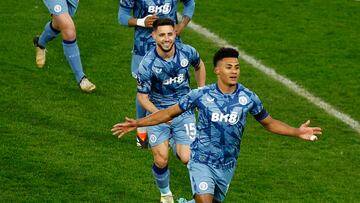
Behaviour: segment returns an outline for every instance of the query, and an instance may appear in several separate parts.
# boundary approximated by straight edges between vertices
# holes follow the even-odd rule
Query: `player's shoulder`
[[[196,49],[192,46],[188,44],[185,44],[181,42],[176,42],[175,45],[177,49],[182,51],[187,52],[196,51]]]
[[[257,100],[258,98],[257,94],[252,90],[239,83],[238,82],[238,86],[237,91],[239,95],[244,95],[244,94],[248,96],[249,98],[253,100]]]
[[[134,4],[135,0],[120,0],[120,5],[123,7],[128,8],[132,8]]]
[[[242,84],[240,83],[238,83],[237,86],[237,90],[235,91],[240,92],[252,93],[254,92]]]
[[[150,49],[148,52],[146,52],[143,58],[142,59],[141,63],[145,64],[149,64],[153,62],[157,57],[157,54],[155,52],[155,48]]]
[[[198,89],[196,89],[191,90],[195,93],[193,94],[203,95],[207,94],[212,91],[216,90],[216,84],[208,84],[210,85],[206,85],[202,87],[196,88]]]

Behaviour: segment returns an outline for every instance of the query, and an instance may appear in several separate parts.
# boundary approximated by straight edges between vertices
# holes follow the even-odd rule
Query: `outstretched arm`
[[[322,134],[321,128],[317,127],[309,127],[310,121],[311,120],[309,120],[304,123],[298,128],[296,128],[292,127],[285,123],[279,120],[274,119],[269,115],[264,119],[259,122],[264,126],[264,128],[267,130],[273,133],[283,135],[297,137],[306,140],[314,141],[318,139],[316,135],[318,135]]]
[[[126,121],[122,123],[118,123],[114,125],[112,129],[113,135],[117,135],[119,139],[120,138],[125,134],[137,128],[138,127],[150,126],[158,124],[167,122],[171,120],[175,117],[181,114],[183,111],[178,104],[176,104],[166,109],[160,110],[144,118],[143,118],[136,120],[128,118],[126,118]]]

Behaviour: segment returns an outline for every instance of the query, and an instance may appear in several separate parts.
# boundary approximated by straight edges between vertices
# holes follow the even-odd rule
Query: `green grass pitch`
[[[134,101],[136,85],[130,74],[130,65],[133,30],[120,26],[117,21],[118,1],[105,1],[95,0],[81,1],[75,18],[78,40],[85,72],[97,86],[95,94],[85,94],[80,91],[64,57],[60,37],[48,44],[47,63],[43,70],[35,67],[35,50],[32,44],[32,37],[40,33],[50,17],[42,1],[24,1],[1,1],[0,6],[0,169],[0,202],[158,202],[159,194],[151,174],[152,156],[149,150],[138,150],[135,145],[135,134],[131,133],[120,140],[111,135],[110,129],[114,123],[122,121],[125,116],[135,117]],[[267,1],[263,0],[197,0],[195,14],[193,20],[271,67],[358,121],[360,120],[360,26],[360,1],[290,0]],[[242,61],[240,82],[257,93],[272,116],[297,126],[309,118],[314,125],[323,127],[323,136],[315,143],[273,135],[266,132],[250,115],[243,141],[237,170],[228,192],[225,202],[360,202],[360,135],[343,123]],[[212,42],[187,28],[182,35],[182,40],[198,49],[207,67],[207,84],[217,81],[212,72],[212,55],[218,48]],[[171,172],[171,189],[176,197],[192,197],[187,169],[172,155],[169,164]]]

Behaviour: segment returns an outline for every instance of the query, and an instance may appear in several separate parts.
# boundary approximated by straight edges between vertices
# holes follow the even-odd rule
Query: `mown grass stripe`
[[[231,47],[235,48],[239,51],[241,59],[250,64],[255,68],[261,71],[271,78],[279,82],[297,94],[303,97],[316,106],[322,109],[329,114],[343,122],[360,134],[360,126],[359,122],[355,120],[348,115],[343,113],[336,109],[331,105],[321,99],[321,98],[317,97],[305,89],[289,79],[279,74],[273,69],[262,64],[260,61],[249,55],[244,51],[239,49],[239,48],[230,44],[225,40],[213,33],[207,29],[191,21],[188,26],[197,33],[204,36],[215,44],[220,47]]]

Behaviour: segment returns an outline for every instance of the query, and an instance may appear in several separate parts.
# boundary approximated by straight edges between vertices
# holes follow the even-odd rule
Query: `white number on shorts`
[[[190,138],[191,139],[195,139],[196,134],[196,130],[195,123],[186,123],[188,124],[184,124],[185,130],[186,128],[186,133]]]

